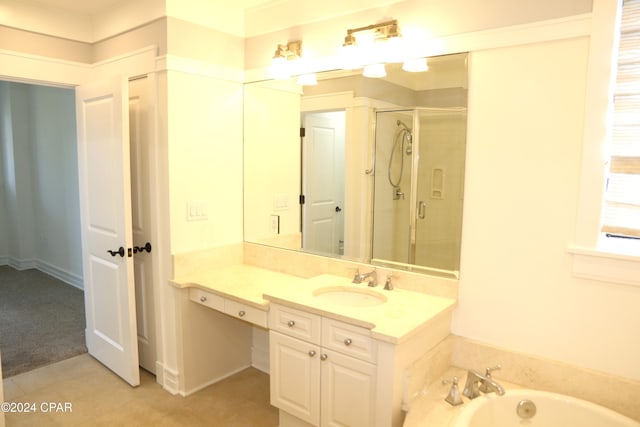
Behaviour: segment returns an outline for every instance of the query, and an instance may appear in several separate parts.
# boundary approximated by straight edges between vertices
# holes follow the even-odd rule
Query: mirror
[[[293,80],[281,81],[274,80],[246,83],[244,90],[244,241],[449,277],[458,277],[466,143],[467,57],[465,53],[428,58],[429,71],[413,73],[403,71],[400,64],[386,64],[387,77],[374,79],[363,77],[360,70],[318,73],[318,85],[302,86]]]

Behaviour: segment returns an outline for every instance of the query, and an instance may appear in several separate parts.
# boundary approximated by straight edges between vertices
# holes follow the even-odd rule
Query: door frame
[[[151,253],[153,264],[156,336],[157,359],[156,364],[156,381],[173,394],[177,393],[177,383],[174,379],[175,369],[169,370],[166,366],[168,351],[165,344],[165,322],[160,314],[164,307],[170,306],[169,293],[161,284],[167,283],[170,277],[170,262],[171,258],[168,237],[169,224],[167,215],[157,214],[164,212],[163,205],[167,204],[167,199],[162,194],[162,189],[167,188],[166,178],[160,172],[163,162],[159,145],[157,110],[158,102],[157,79],[157,45],[150,46],[92,64],[61,60],[14,51],[0,50],[0,79],[13,82],[66,88],[73,89],[77,86],[93,81],[118,76],[126,76],[130,78],[145,74],[149,76],[152,86],[150,103],[155,106],[152,123],[153,167],[152,178],[157,184],[151,195],[153,251]],[[171,377],[164,379],[167,374]]]

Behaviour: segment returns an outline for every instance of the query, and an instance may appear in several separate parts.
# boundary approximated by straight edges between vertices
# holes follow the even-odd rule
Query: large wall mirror
[[[467,94],[467,53],[428,58],[428,72],[405,72],[399,64],[386,64],[387,76],[383,78],[366,78],[358,71],[331,71],[317,75],[318,85],[303,86],[294,81],[261,81],[244,84],[244,235],[245,241],[390,267],[457,278],[459,266],[466,142]]]

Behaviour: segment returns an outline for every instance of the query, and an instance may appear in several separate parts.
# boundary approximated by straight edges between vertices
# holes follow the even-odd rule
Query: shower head
[[[408,144],[405,150],[406,154],[409,155],[412,153],[412,139],[413,137],[411,129],[403,122],[401,120],[397,120],[397,126],[402,128],[404,129],[399,132],[405,132],[404,138]]]
[[[408,132],[411,133],[411,129],[403,122],[399,120],[397,120],[397,126],[402,127]]]

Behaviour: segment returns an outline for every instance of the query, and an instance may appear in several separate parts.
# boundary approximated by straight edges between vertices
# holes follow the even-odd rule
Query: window
[[[640,58],[640,0],[627,0],[623,7],[621,0],[593,0],[585,108],[585,121],[581,173],[576,221],[575,239],[568,249],[572,256],[572,269],[574,276],[614,284],[640,286],[640,240],[628,238],[606,238],[605,233],[629,237],[634,237],[640,228],[640,188],[638,164],[640,153],[640,64],[627,61],[630,57]],[[620,55],[620,66],[613,66]],[[624,21],[622,35],[619,24]],[[611,102],[617,92],[615,105]],[[622,38],[622,43],[618,43],[618,35]],[[616,67],[620,72],[620,78],[616,74]],[[625,18],[621,19],[624,7]]]
[[[613,117],[610,146],[610,165],[605,199],[602,231],[609,237],[618,237],[640,239],[640,0],[624,0],[620,30],[620,38],[618,55]]]

